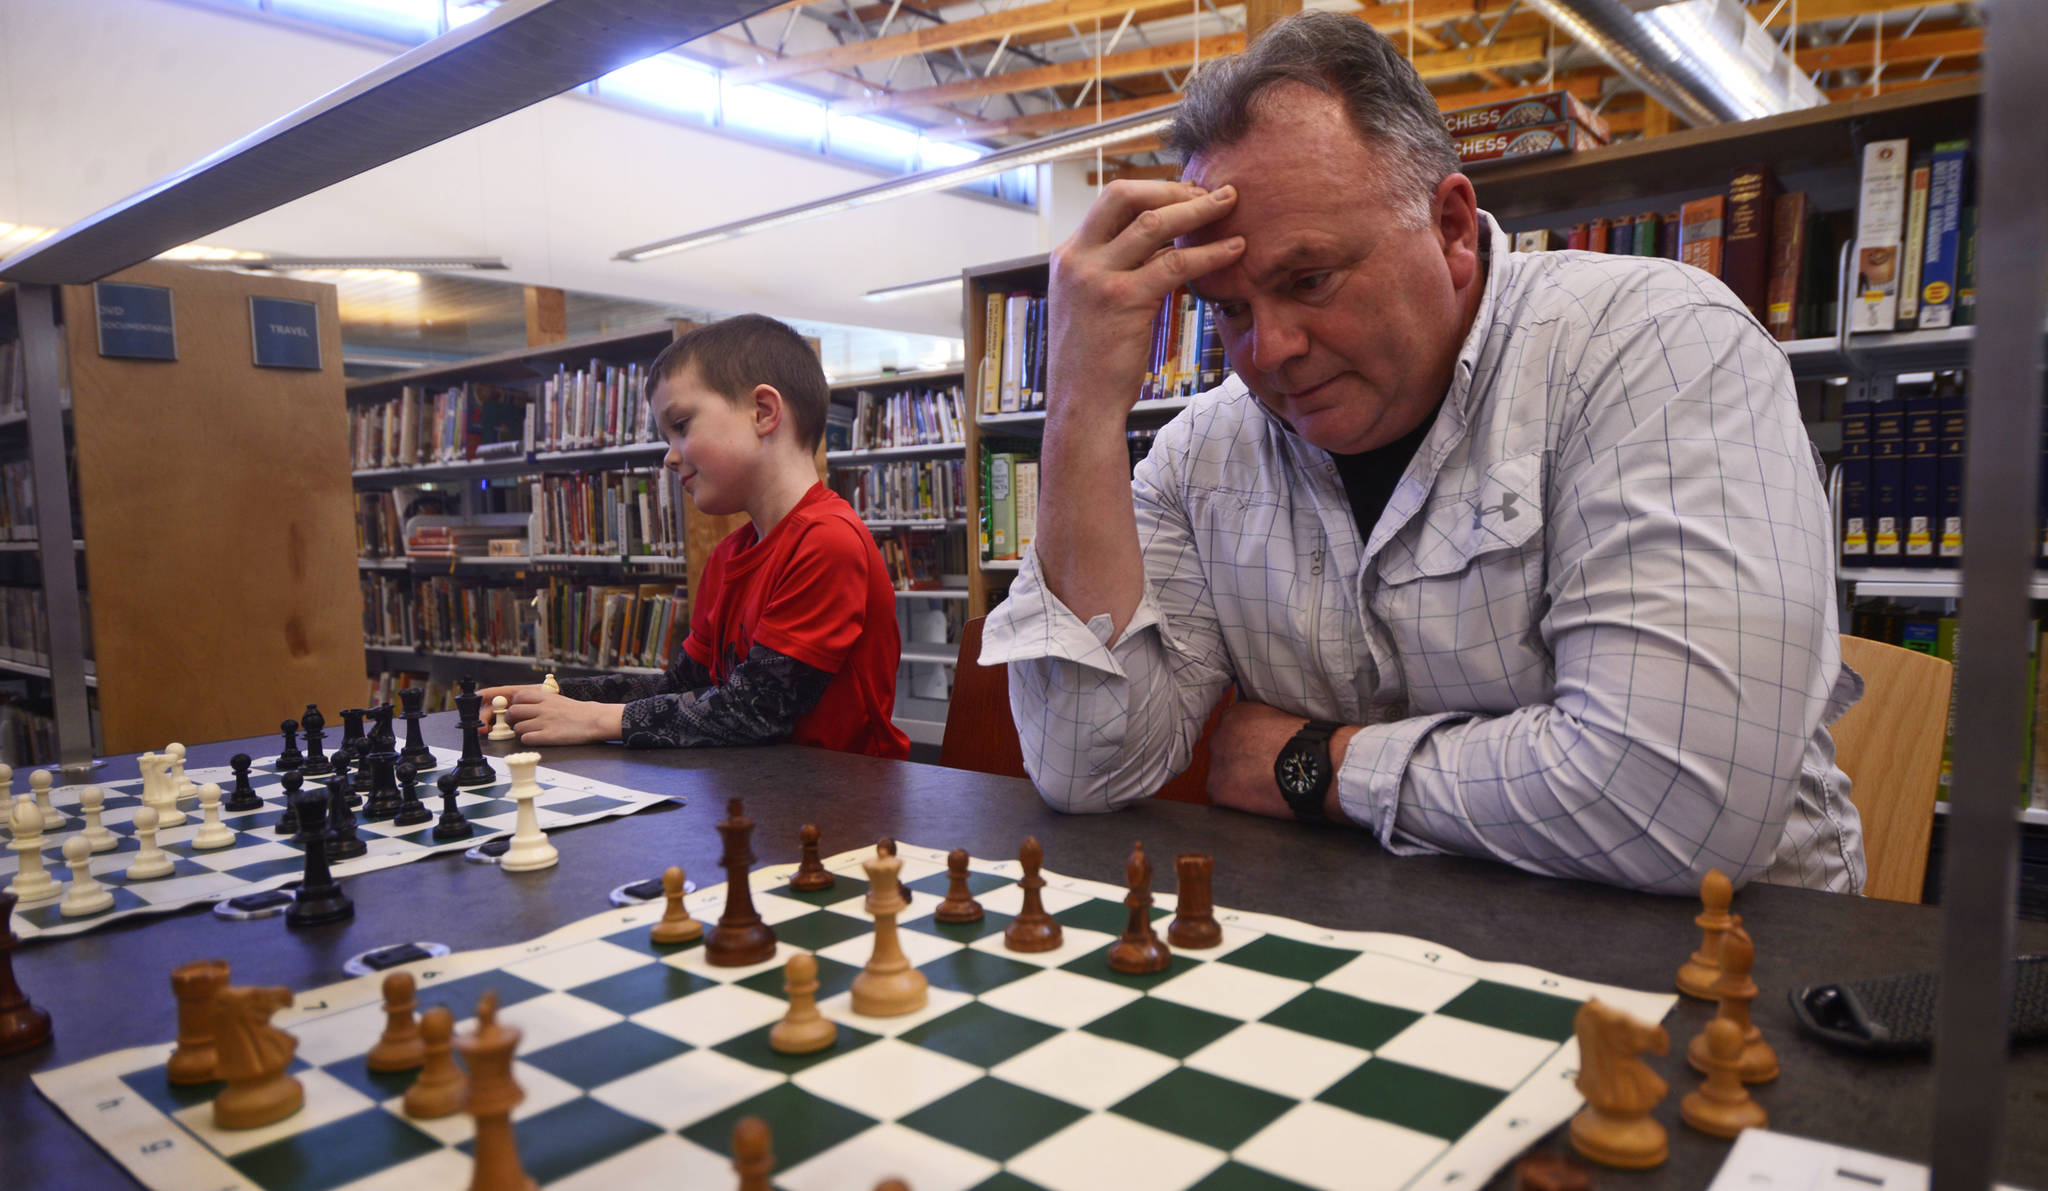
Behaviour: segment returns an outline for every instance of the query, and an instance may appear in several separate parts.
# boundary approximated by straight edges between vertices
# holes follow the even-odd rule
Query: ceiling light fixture
[[[1170,124],[1178,104],[1003,149],[962,165],[925,171],[888,182],[621,251],[612,259],[636,263],[839,212],[948,188],[1017,168],[1084,154],[1116,143],[1163,132]]]
[[[284,256],[264,256],[241,259],[185,261],[188,266],[198,268],[267,271],[393,270],[416,271],[487,271],[504,270],[509,267],[498,257],[476,257],[422,255],[416,256],[312,257]]]
[[[865,292],[863,300],[874,302],[889,301],[929,293],[957,290],[962,280],[957,274],[943,277],[880,288]]]

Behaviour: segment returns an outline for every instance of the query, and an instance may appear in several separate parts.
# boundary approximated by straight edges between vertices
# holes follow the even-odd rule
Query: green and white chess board
[[[1065,928],[1062,948],[1032,955],[1005,950],[1001,932],[1021,902],[1016,861],[972,861],[971,887],[988,913],[977,924],[941,925],[930,918],[946,889],[945,852],[902,844],[903,878],[914,898],[900,920],[906,951],[931,982],[927,1008],[886,1020],[852,1014],[848,986],[873,947],[859,850],[829,859],[836,887],[807,895],[787,888],[793,864],[752,873],[755,906],[780,937],[775,961],[733,970],[707,965],[701,945],[655,946],[647,938],[661,903],[604,912],[525,944],[413,962],[421,1005],[448,1004],[467,1033],[481,992],[498,992],[501,1020],[524,1031],[514,1071],[527,1097],[513,1118],[526,1169],[546,1188],[731,1187],[730,1138],[739,1118],[760,1115],[773,1129],[777,1186],[792,1191],[866,1191],[892,1175],[919,1191],[1180,1191],[1192,1189],[1475,1187],[1578,1108],[1572,1017],[1594,995],[1647,1021],[1661,1021],[1677,998],[1589,983],[1516,965],[1485,963],[1412,937],[1328,931],[1291,920],[1218,908],[1225,940],[1210,951],[1175,951],[1169,971],[1135,978],[1110,971],[1104,957],[1126,919],[1122,886],[1045,874],[1044,906]],[[169,1191],[376,1189],[466,1185],[473,1125],[465,1114],[414,1122],[399,1107],[413,1074],[375,1075],[363,1059],[383,1028],[380,974],[303,993],[274,1023],[295,1033],[306,1107],[281,1123],[239,1133],[213,1129],[210,1101],[220,1085],[174,1088],[163,1075],[170,1043],[117,1052],[34,1077],[41,1092],[145,1185]],[[782,963],[799,949],[818,955],[821,1009],[840,1024],[835,1046],[810,1056],[775,1054],[767,1033],[784,1012]],[[714,922],[724,901],[722,884],[689,897],[692,915]]]

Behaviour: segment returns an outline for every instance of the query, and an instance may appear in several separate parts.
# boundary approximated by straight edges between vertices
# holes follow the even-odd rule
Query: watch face
[[[1276,775],[1285,793],[1298,796],[1312,793],[1319,783],[1321,767],[1317,758],[1306,749],[1291,749],[1280,758]]]

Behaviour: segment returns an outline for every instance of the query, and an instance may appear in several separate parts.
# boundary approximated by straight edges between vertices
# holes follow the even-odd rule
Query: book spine
[[[1591,252],[1604,253],[1608,252],[1612,221],[1606,218],[1597,218],[1589,222],[1586,249]]]
[[[1660,221],[1658,214],[1654,212],[1647,212],[1636,216],[1633,226],[1634,231],[1633,254],[1639,256],[1658,256]]]
[[[1624,216],[1612,220],[1608,250],[1611,254],[1630,255],[1634,253],[1634,217]]]
[[[993,521],[991,495],[993,472],[993,455],[985,444],[980,447],[980,455],[978,463],[978,507],[976,513],[979,532],[980,556],[983,561],[993,558]]]
[[[1894,566],[1901,563],[1904,471],[1905,421],[1903,402],[1892,400],[1874,403],[1871,417],[1871,497],[1872,519],[1871,560],[1873,565]]]
[[[1655,255],[1667,259],[1678,260],[1680,252],[1680,212],[1675,210],[1660,216]]]
[[[1028,550],[1035,536],[1037,513],[1039,463],[1034,460],[1021,460],[1015,465],[1013,477],[1017,548],[1020,556]]]
[[[1907,218],[1902,257],[1896,328],[1900,330],[1914,330],[1918,324],[1922,263],[1927,226],[1931,166],[1924,163],[1913,166],[1909,177]]]
[[[1589,225],[1585,221],[1573,225],[1568,234],[1566,248],[1572,250],[1585,250],[1589,242]]]
[[[1918,328],[1937,329],[1954,325],[1960,222],[1969,146],[1968,140],[1941,142],[1934,146],[1919,299]]]
[[[1017,558],[1014,471],[1017,457],[1010,453],[998,453],[992,457],[988,498],[991,510],[991,535],[993,558],[997,560],[1013,560]]]
[[[1002,368],[1000,408],[1003,413],[1017,412],[1022,408],[1023,368],[1029,310],[1028,294],[1012,293],[1005,307],[1006,324],[1002,349]]]
[[[1905,229],[1908,143],[1902,139],[1874,141],[1865,146],[1856,231],[1856,280],[1848,328],[1853,332],[1888,332],[1894,329],[1897,313],[1900,254]]]
[[[1974,278],[1976,268],[1978,235],[1978,207],[1965,203],[1959,225],[1961,242],[1956,289],[1954,324],[1960,326],[1975,325],[1976,301]]]
[[[1807,196],[1803,191],[1780,195],[1774,204],[1770,254],[1770,266],[1764,322],[1776,340],[1788,341],[1798,337],[1797,313],[1802,303],[1801,270],[1805,258],[1807,219]]]
[[[1760,322],[1768,322],[1769,289],[1774,265],[1771,238],[1776,229],[1779,188],[1774,172],[1760,165],[1736,171],[1730,182],[1721,277]]]
[[[1842,542],[1841,549],[1844,566],[1866,565],[1869,561],[1871,541],[1871,403],[1861,398],[1844,401],[1842,408],[1841,491]]]
[[[1936,563],[1936,532],[1938,509],[1940,437],[1940,400],[1931,393],[1907,399],[1905,414],[1902,515],[1903,538],[1902,557],[1907,566],[1928,567]]]
[[[1938,557],[1943,565],[1959,565],[1963,556],[1964,544],[1962,507],[1964,462],[1967,431],[1967,399],[1960,384],[1951,387],[1940,399],[1940,411],[1937,510],[1938,528]]]
[[[1679,260],[1716,277],[1720,277],[1723,260],[1724,220],[1727,204],[1725,195],[1715,195],[1685,203],[1681,210]]]
[[[982,414],[991,415],[1000,412],[1000,387],[1003,333],[1006,323],[1006,296],[999,292],[990,292],[986,299],[982,366],[980,370],[980,409]]]

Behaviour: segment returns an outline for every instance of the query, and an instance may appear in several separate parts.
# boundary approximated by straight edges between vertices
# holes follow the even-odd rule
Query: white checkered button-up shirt
[[[1198,398],[1163,430],[1132,482],[1147,591],[1121,639],[1111,643],[1108,615],[1084,623],[1045,589],[1032,556],[986,625],[981,661],[1006,664],[1027,769],[1045,800],[1062,811],[1108,811],[1148,795],[1186,766],[1207,714],[1226,688],[1296,715],[1358,725],[1337,777],[1342,808],[1396,854],[1451,852],[1498,859],[1530,871],[1674,893],[1695,892],[1703,872],[1856,892],[1865,880],[1860,825],[1826,728],[1861,695],[1861,680],[1839,659],[1827,507],[1783,352],[1719,281],[1668,260],[1567,252],[1516,255],[1488,216],[1492,253],[1484,295],[1442,408],[1367,541],[1362,539],[1334,463],[1263,408],[1236,377]]]

